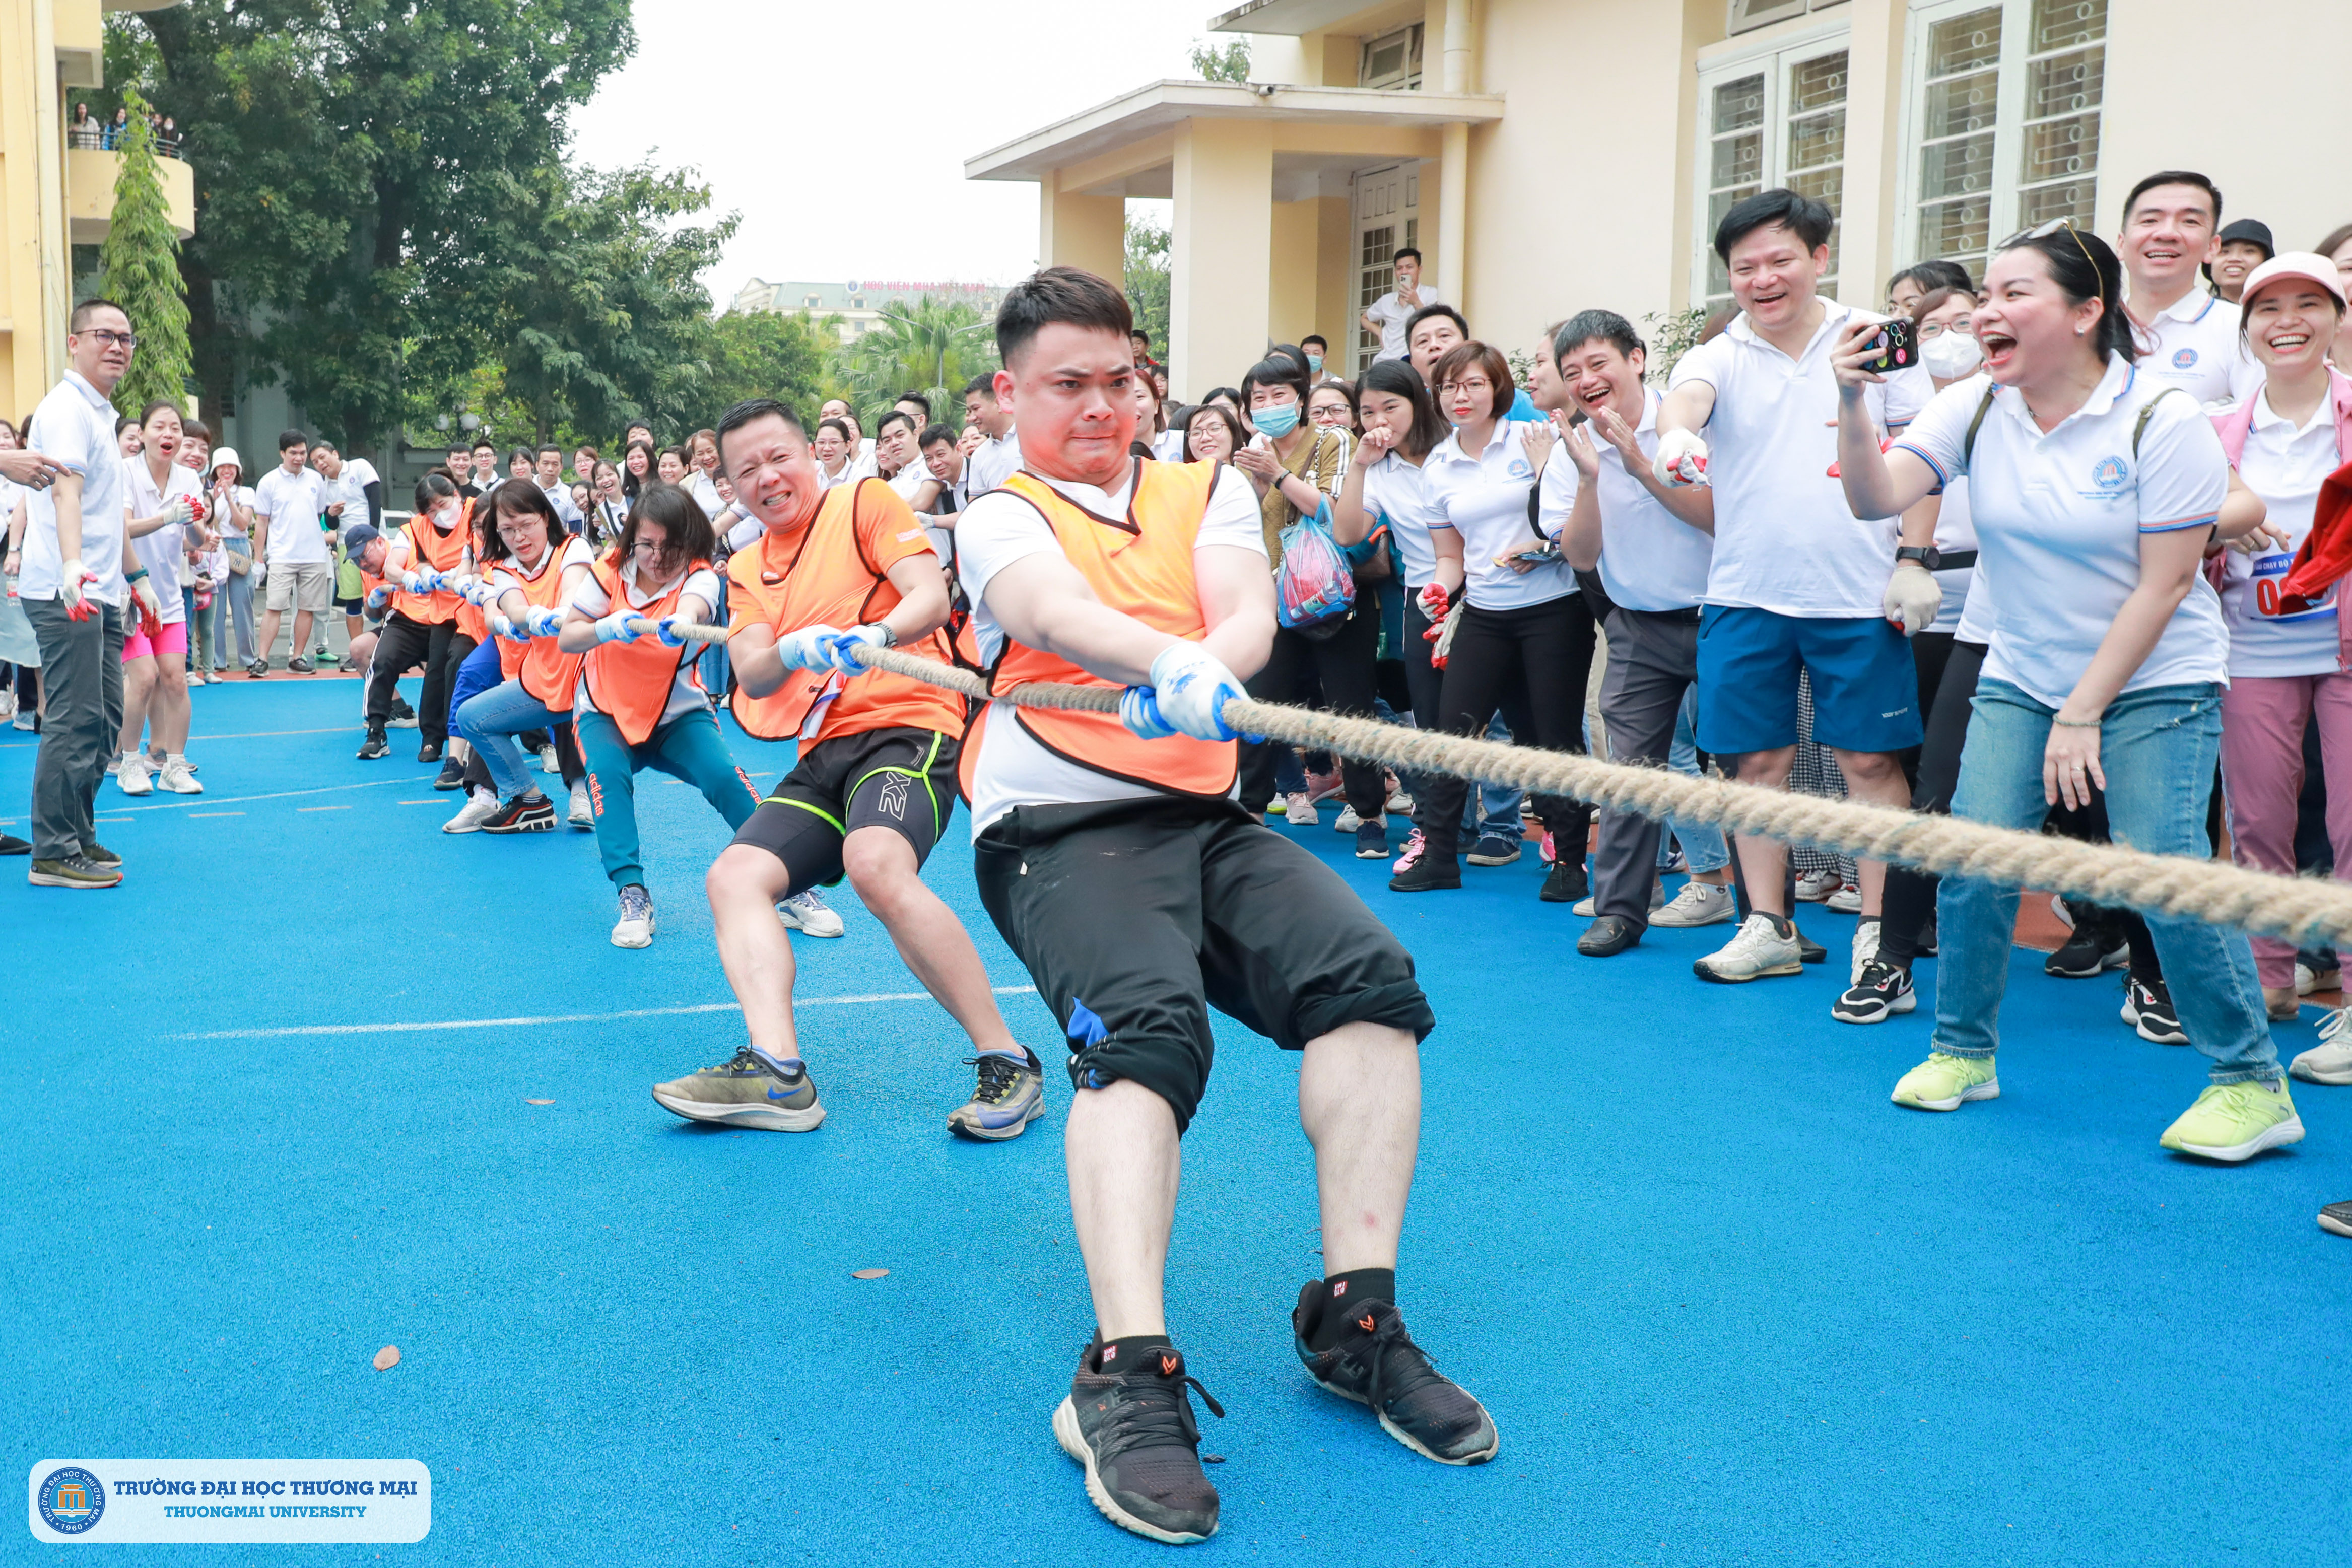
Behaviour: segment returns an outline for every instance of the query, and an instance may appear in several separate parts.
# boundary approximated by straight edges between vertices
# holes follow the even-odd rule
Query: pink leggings
[[[2336,879],[2352,883],[2352,672],[2309,676],[2233,678],[2223,698],[2221,756],[2227,818],[2235,862],[2243,865],[2293,876],[2298,797],[2305,779],[2304,743],[2306,721],[2317,722],[2326,787],[2326,830],[2336,855]],[[2251,939],[2262,986],[2274,990],[2293,988],[2295,946],[2276,937],[2256,936]]]

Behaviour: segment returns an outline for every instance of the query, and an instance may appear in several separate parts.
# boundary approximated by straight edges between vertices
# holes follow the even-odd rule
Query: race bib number
[[[2288,622],[2333,614],[2336,609],[2336,586],[2331,585],[2317,605],[2288,613],[2282,612],[2284,584],[2294,559],[2292,552],[2277,552],[2252,557],[2250,563],[2250,597],[2255,616],[2267,621]]]

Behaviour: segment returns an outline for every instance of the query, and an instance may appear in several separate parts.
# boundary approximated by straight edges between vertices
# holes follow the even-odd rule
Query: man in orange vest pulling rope
[[[947,663],[948,590],[925,528],[890,486],[870,476],[825,489],[804,426],[783,403],[762,398],[735,404],[716,425],[720,463],[763,534],[729,559],[735,717],[755,737],[798,740],[797,764],[741,827],[705,879],[722,965],[744,1014],[750,1042],[729,1061],[654,1088],[657,1103],[687,1118],[779,1131],[812,1131],[825,1116],[800,1049],[792,1006],[795,960],[775,907],[789,895],[847,878],[927,989],[965,1028],[976,1048],[973,1095],[948,1118],[951,1132],[987,1142],[1014,1138],[1043,1112],[1042,1063],[1009,1032],[969,934],[919,874],[952,810],[964,699],[940,687],[856,663],[850,646],[900,647]]]
[[[1217,1528],[1218,1497],[1201,1469],[1184,1359],[1169,1338],[1161,1286],[1180,1175],[1180,1139],[1196,1109],[1212,1064],[1211,1006],[1301,1055],[1299,1115],[1315,1154],[1327,1278],[1307,1283],[1292,1315],[1293,1346],[1318,1385],[1375,1410],[1383,1428],[1417,1453],[1449,1465],[1486,1461],[1500,1442],[1484,1406],[1436,1370],[1407,1334],[1396,1305],[1397,1247],[1417,1148],[1421,1098],[1417,1045],[1434,1022],[1403,947],[1331,869],[1258,821],[1236,800],[1236,737],[1221,711],[1269,654],[1276,618],[1257,497],[1245,477],[1225,465],[1158,463],[1129,455],[1136,421],[1129,306],[1113,285],[1076,268],[1051,267],[1011,290],[998,314],[996,396],[1013,413],[1024,468],[969,506],[957,525],[960,570],[994,691],[1037,679],[1125,688],[1118,715],[987,706],[966,739],[963,768],[982,902],[1066,1031],[1075,1090],[1064,1139],[1076,1225],[1097,1322],[1053,1427],[1099,1510],[1122,1527],[1167,1542],[1200,1542]]]

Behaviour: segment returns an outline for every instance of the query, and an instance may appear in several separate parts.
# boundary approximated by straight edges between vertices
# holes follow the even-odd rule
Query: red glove
[[[158,613],[134,596],[133,602],[138,612],[140,634],[152,640],[160,637],[162,623]]]
[[[1442,584],[1433,581],[1424,586],[1418,595],[1418,603],[1426,619],[1433,622],[1433,628],[1429,635],[1433,639],[1435,632],[1435,624],[1444,622],[1449,609],[1449,598]]]

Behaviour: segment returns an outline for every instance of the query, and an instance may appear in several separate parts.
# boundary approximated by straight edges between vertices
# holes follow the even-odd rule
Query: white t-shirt
[[[1406,327],[1411,319],[1419,309],[1444,301],[1425,277],[1417,286],[1418,305],[1405,306],[1395,290],[1383,294],[1364,312],[1378,325],[1381,338],[1381,346],[1374,361],[1402,359],[1407,353]]]
[[[1016,430],[1008,429],[1003,436],[984,439],[966,459],[966,492],[969,497],[976,497],[998,486],[1021,468],[1023,461]]]
[[[267,564],[272,566],[326,562],[330,558],[320,518],[328,498],[325,481],[308,466],[289,475],[281,465],[264,476],[256,491],[256,513],[268,519]]]
[[[697,708],[708,706],[708,695],[699,679],[695,646],[685,648],[660,723],[667,724]],[[693,597],[702,601],[701,618],[707,620],[714,613],[722,595],[719,579],[710,569],[700,567],[688,576],[680,597]],[[593,573],[583,579],[572,591],[568,605],[593,618],[601,618],[613,611],[612,601]],[[645,594],[636,586],[636,563],[633,560],[624,563],[620,576],[630,609],[640,612],[663,594]],[[575,691],[575,715],[594,710],[584,678]]]
[[[2213,413],[2236,406],[2263,384],[2266,374],[2245,349],[2239,333],[2241,308],[2197,288],[2193,288],[2161,312],[2148,328],[2135,327],[2135,343],[2140,353],[2137,364],[2144,378],[2180,387]]]
[[[207,524],[225,538],[245,538],[247,530],[237,522],[235,513],[226,506],[215,506]],[[234,504],[244,507],[249,512],[256,507],[257,498],[254,487],[239,485],[232,490]],[[207,481],[201,481],[209,505],[215,495]]]
[[[2347,459],[2338,452],[2332,396],[2323,398],[2309,420],[2298,427],[2271,411],[2266,393],[2257,394],[2252,421],[2239,465],[2240,476],[2267,506],[2266,526],[2290,536],[2285,546],[2252,556],[2235,550],[2225,551],[2221,604],[2231,638],[2229,666],[2231,676],[2276,677],[2336,674],[2341,666],[2336,585],[2331,585],[2321,605],[2292,614],[2280,614],[2280,591],[2296,552],[2312,528],[2319,486]]]
[[[1716,528],[1706,604],[1757,607],[1800,618],[1878,618],[1899,534],[1899,518],[1866,521],[1854,518],[1832,470],[1836,461],[1839,396],[1829,354],[1837,334],[1853,319],[1883,320],[1876,314],[1825,302],[1823,322],[1796,361],[1758,336],[1743,312],[1719,337],[1685,353],[1671,375],[1672,389],[1697,381],[1714,387],[1717,398],[1703,435],[1711,450],[1707,476],[1715,490]],[[1881,430],[1899,430],[1926,404],[1934,389],[1927,372],[1915,365],[1867,388],[1866,406]]]
[[[1621,454],[1595,432],[1591,435],[1599,457],[1598,495],[1603,538],[1599,572],[1611,601],[1622,608],[1650,612],[1686,610],[1700,604],[1707,586],[1713,547],[1711,537],[1675,517],[1625,468]],[[1581,476],[1563,443],[1556,443],[1542,477],[1540,521],[1545,532],[1557,537],[1566,525],[1576,500]],[[1663,399],[1655,391],[1647,391],[1636,435],[1638,449],[1654,457],[1657,443],[1656,416]]]
[[[1979,570],[1976,566],[1942,569],[1934,573],[1944,593],[1937,618],[1927,630],[1948,633],[1975,642],[1983,642],[1990,625],[1980,611],[1972,623],[1968,621]],[[1969,505],[1967,481],[1959,478],[1943,489],[1934,537],[1934,547],[1945,553],[1979,549]],[[1964,622],[1971,624],[1979,635],[1967,636],[1963,630]]]
[[[177,590],[188,540],[186,525],[171,525],[131,540],[131,552],[148,571],[161,603],[160,621],[166,625],[185,620],[185,602]],[[175,463],[170,465],[160,493],[142,457],[127,463],[127,517],[148,517],[162,512],[173,496],[196,496],[201,483],[196,474]]]
[[[1542,546],[1528,505],[1538,478],[1522,443],[1530,423],[1501,419],[1482,451],[1474,456],[1463,451],[1459,428],[1428,455],[1422,471],[1432,500],[1459,534],[1464,547],[1467,602],[1479,610],[1506,611],[1551,601],[1577,590],[1574,575],[1563,559],[1539,562],[1522,574],[1495,564],[1496,556]]]
[[[973,837],[1015,807],[1146,798],[1154,793],[1056,756],[1034,739],[1015,720],[1011,704],[992,703],[976,765],[971,813]],[[1032,554],[1062,553],[1059,540],[1038,509],[1014,494],[977,496],[960,518],[957,530],[958,567],[984,664],[993,664],[1006,640],[985,603],[986,586],[1002,569]],[[1217,473],[1195,546],[1228,546],[1266,557],[1259,497],[1246,476],[1226,465]],[[1123,517],[1130,501],[1128,483],[1110,492],[1083,483],[1044,480],[1076,504],[1104,517]]]
[[[98,580],[86,585],[85,597],[111,607],[122,607],[129,593],[121,563],[125,529],[126,476],[114,433],[117,413],[110,402],[79,373],[69,370],[38,406],[25,434],[24,445],[41,451],[82,479],[80,561]],[[46,601],[58,599],[63,563],[57,529],[54,486],[25,492],[29,507],[17,589],[21,598]]]
[[[2227,491],[2228,465],[2210,420],[2194,401],[2116,358],[2084,407],[2046,434],[2034,423],[2015,390],[2000,388],[1979,429],[1971,458],[1963,458],[1965,436],[1991,382],[1981,374],[1944,389],[1895,444],[1927,461],[1946,484],[1966,473],[1979,550],[1999,586],[1984,677],[2010,682],[2053,709],[2063,705],[2139,579],[2141,534],[2207,528],[2214,521]],[[2227,641],[2218,598],[2200,570],[2188,596],[2124,690],[2227,680]],[[2133,455],[2133,434],[2143,407],[2156,406]]]
[[[1409,463],[1392,450],[1363,469],[1361,500],[1363,510],[1378,515],[1386,524],[1398,548],[1406,588],[1415,594],[1435,578],[1434,530],[1453,530],[1443,507],[1430,493],[1423,467]]]

